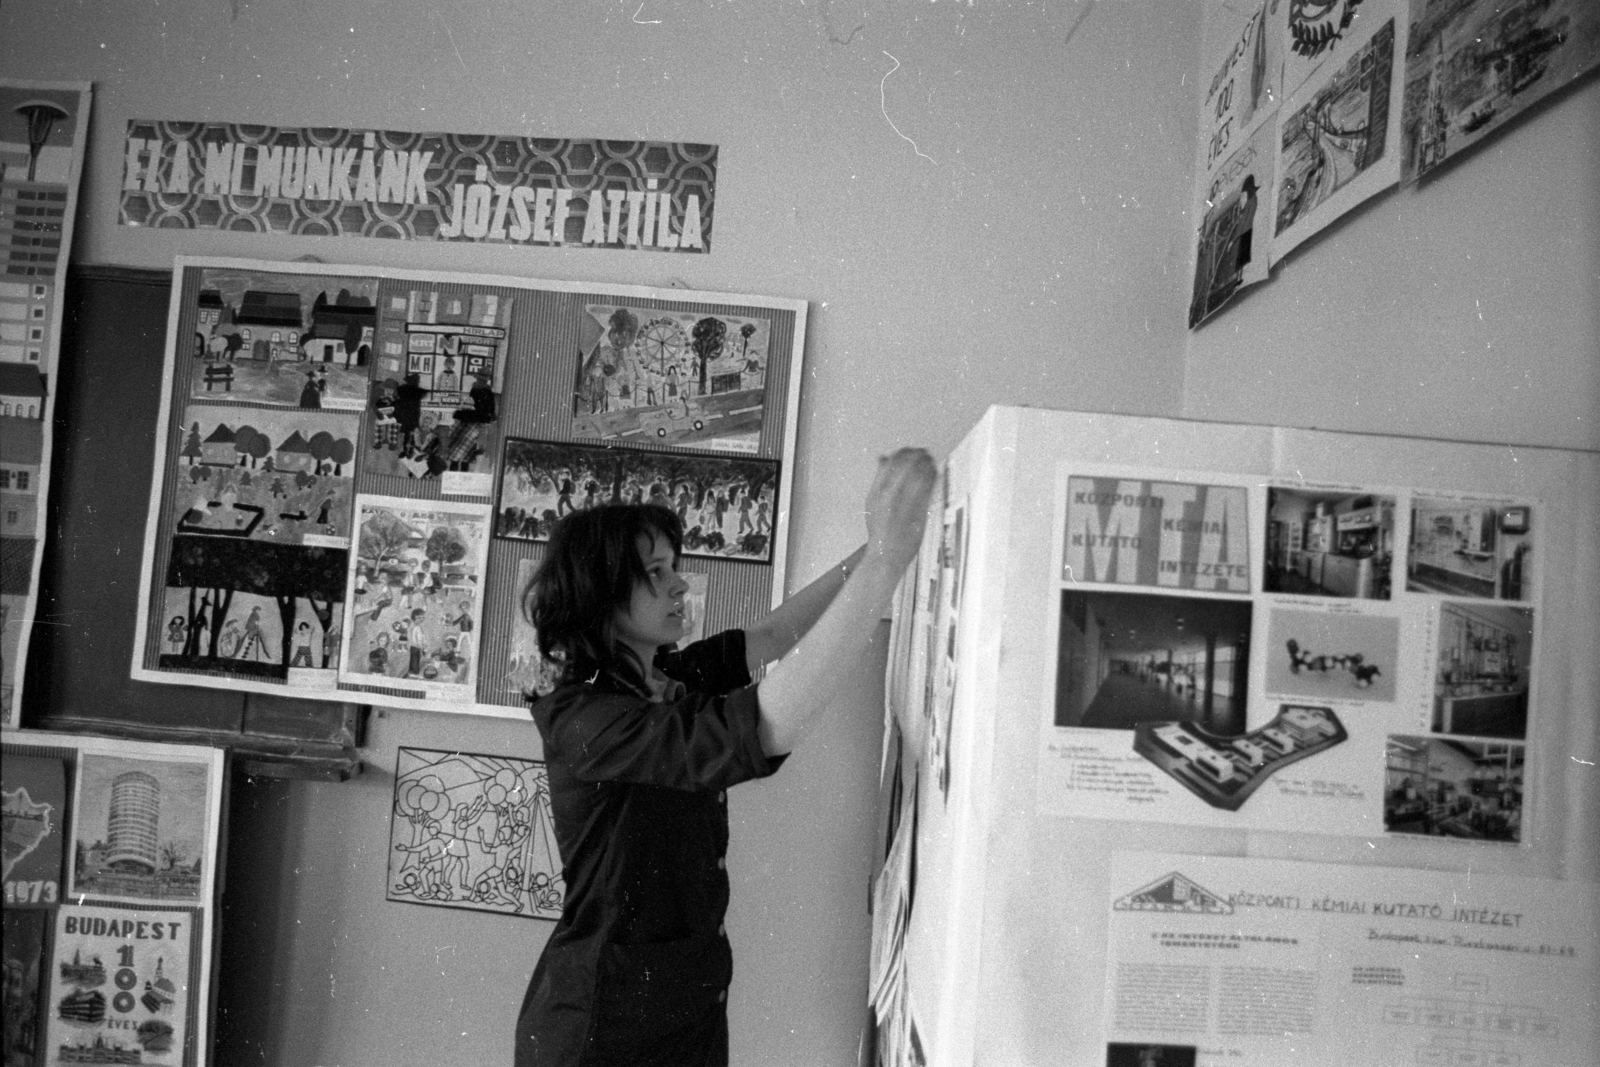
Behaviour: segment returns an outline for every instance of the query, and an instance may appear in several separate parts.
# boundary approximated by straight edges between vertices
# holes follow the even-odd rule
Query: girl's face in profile
[[[677,558],[667,538],[641,534],[637,543],[647,574],[647,580],[635,585],[627,611],[618,610],[614,621],[618,639],[639,654],[643,663],[650,664],[660,646],[675,644],[689,629],[685,598],[689,585],[677,572]]]

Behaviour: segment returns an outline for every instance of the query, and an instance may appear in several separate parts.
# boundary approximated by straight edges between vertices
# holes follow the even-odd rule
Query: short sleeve
[[[682,683],[691,692],[725,694],[750,685],[751,681],[746,656],[745,632],[741,629],[731,629],[680,649],[657,655],[655,665],[669,677]]]
[[[755,687],[746,686],[725,694],[690,692],[678,699],[657,704],[631,693],[599,691],[589,686],[570,686],[536,703],[533,713],[545,741],[547,757],[560,760],[579,781],[642,784],[692,791],[719,790],[773,773],[781,761],[767,758],[757,737],[760,713]]]

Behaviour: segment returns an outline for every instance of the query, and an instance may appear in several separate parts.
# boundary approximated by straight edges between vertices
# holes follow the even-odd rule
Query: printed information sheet
[[[1583,1067],[1593,1064],[1597,1040],[1594,1005],[1599,979],[1594,885],[1459,873],[1122,851],[1113,860],[1104,1027],[1106,1063],[1249,1067],[1344,1064],[1391,1064],[1412,1067]]]
[[[1485,494],[1446,493],[1411,487],[1324,483],[1062,463],[1056,473],[1054,524],[1055,595],[1041,624],[1056,658],[1042,709],[1039,791],[1041,810],[1058,814],[1256,829],[1317,828],[1318,832],[1372,836],[1385,833],[1507,843],[1522,842],[1525,752],[1538,701],[1537,502]]]

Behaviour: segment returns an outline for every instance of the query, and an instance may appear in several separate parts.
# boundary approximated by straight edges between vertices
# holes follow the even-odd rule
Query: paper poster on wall
[[[91,96],[87,83],[33,82],[0,79],[0,255],[5,265],[0,274],[0,723],[9,728],[19,726],[22,675],[33,625],[46,522],[60,341],[63,322],[65,269],[72,242]]]
[[[651,503],[674,511],[682,525],[684,556],[765,562],[770,559],[773,508],[779,489],[779,466],[775,462],[737,457],[682,454],[563,442],[513,440],[507,441],[495,532],[500,538],[545,541],[558,520],[565,514],[611,503]]]
[[[513,647],[521,609],[518,567],[538,554],[556,517],[609,499],[662,503],[684,520],[685,552],[705,576],[707,633],[747,623],[783,588],[790,486],[782,474],[795,445],[805,308],[803,301],[475,275],[239,260],[179,260],[174,280],[152,489],[132,672],[135,679],[332,700],[372,698],[436,710],[514,716],[525,714],[522,682],[537,682],[538,669]],[[445,597],[442,560],[364,556],[355,500],[389,498],[394,508],[480,510],[495,517],[469,582]],[[584,358],[598,351],[643,399],[640,417],[679,380],[676,406],[705,399],[703,434],[672,429],[602,441],[574,410]],[[419,664],[409,618],[423,611]],[[407,632],[394,629],[403,599]]]
[[[398,751],[392,812],[386,900],[555,920],[560,916],[565,893],[550,804],[548,777],[543,763],[533,760],[401,747]]]
[[[476,691],[478,645],[474,637],[481,628],[483,586],[491,519],[487,505],[362,495],[357,498],[355,564],[346,593],[345,641],[339,668],[339,682],[398,698],[440,703],[470,703]]]
[[[1413,182],[1450,158],[1490,136],[1543,99],[1569,85],[1600,64],[1600,9],[1586,0],[1524,0],[1510,4],[1499,2],[1444,3],[1439,0],[1410,0],[1410,35],[1406,51],[1402,181]]]
[[[67,805],[66,790],[67,773],[64,761],[58,757],[6,754],[3,761],[3,781],[0,785],[0,800],[3,804],[4,908],[49,907],[60,903],[65,854]]]
[[[1056,593],[1044,624],[1055,650],[1043,719],[1039,784],[1041,810],[1061,814],[1278,830],[1310,825],[1335,834],[1419,834],[1488,842],[1521,841],[1522,750],[1532,709],[1536,606],[1464,602],[1407,585],[1407,548],[1427,543],[1435,526],[1475,538],[1531,591],[1536,505],[1528,501],[1464,498],[1399,487],[1303,483],[1065,463],[1058,470],[1055,501]],[[1435,752],[1432,761],[1401,753],[1402,737]]]
[[[267,127],[252,124],[140,119],[127,122],[119,223],[137,227],[490,243],[701,253],[710,251],[718,151],[715,145],[352,129]]]
[[[1283,1063],[1578,1064],[1591,1062],[1597,1038],[1592,999],[1600,974],[1591,885],[1493,875],[1191,855],[1114,852],[1106,916],[1109,932],[1102,1028],[1110,1063],[1186,1063],[1202,1067],[1275,1067]],[[1161,1049],[1159,1059],[1112,1059],[1110,1049]]]
[[[1313,59],[1285,59],[1286,98],[1278,115],[1278,151],[1274,167],[1272,260],[1278,259],[1360,203],[1397,183],[1400,171],[1400,108],[1403,83],[1406,22],[1401,14],[1379,18],[1387,4],[1360,5],[1353,21],[1332,46],[1316,51]],[[1357,0],[1346,0],[1328,7],[1349,10],[1357,7]],[[1290,72],[1311,68],[1297,84]]]
[[[55,912],[55,936],[49,983],[46,1064],[149,1064],[187,1067],[200,1061],[195,1032],[200,980],[198,948],[205,936],[203,914],[195,909],[118,908],[114,906],[68,905]]]
[[[1262,124],[1218,167],[1195,212],[1200,221],[1195,254],[1195,274],[1188,320],[1191,329],[1218,311],[1241,289],[1268,280],[1271,251],[1270,207],[1277,128],[1271,121]]]
[[[218,754],[213,749],[186,750],[178,746],[122,746],[109,742],[80,752],[76,767],[68,896],[74,900],[93,899],[145,903],[203,904],[209,901],[213,884],[221,787]]]
[[[573,410],[575,436],[628,444],[668,444],[749,454],[756,453],[762,424],[770,322],[764,318],[695,313],[665,314],[645,308],[608,304],[586,305]]]

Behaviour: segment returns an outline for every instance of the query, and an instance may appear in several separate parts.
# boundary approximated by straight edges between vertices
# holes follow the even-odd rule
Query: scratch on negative
[[[1594,761],[1588,761],[1572,755],[1571,759],[1579,764],[1592,767],[1596,765]]]
[[[1069,28],[1063,41],[1063,46],[1069,44],[1072,39],[1094,8],[1097,0],[1090,0]]]
[[[440,20],[445,29],[455,55],[461,68],[465,71],[466,69],[463,58],[455,41],[449,23],[444,19],[442,15],[438,15]]]
[[[631,20],[638,24],[661,24],[663,20],[658,19],[654,20],[642,20],[638,17],[645,5],[642,1]]]
[[[886,120],[896,134],[911,144],[916,155],[927,160],[931,163],[937,163],[932,157],[921,151],[914,140],[901,131],[887,114],[885,85],[889,76],[899,69],[901,65],[899,60],[885,50],[883,53],[895,63],[894,67],[884,75],[880,83],[880,108]]]

